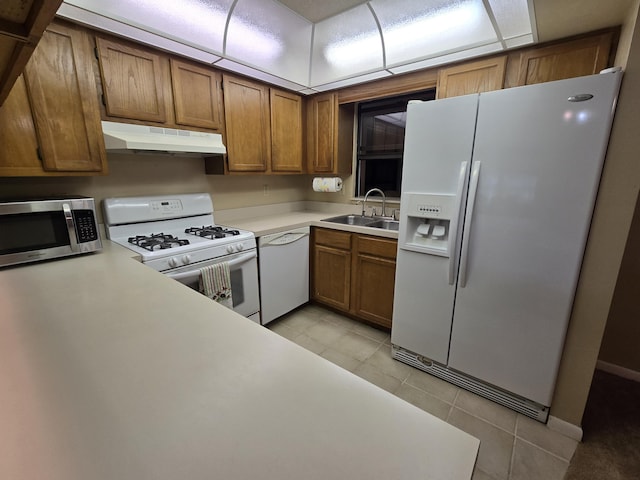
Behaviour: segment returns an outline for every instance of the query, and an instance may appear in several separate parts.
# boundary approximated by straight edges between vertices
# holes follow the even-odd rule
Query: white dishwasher
[[[258,237],[259,269],[261,305],[261,323],[264,325],[303,304],[309,302],[309,226],[297,229]]]

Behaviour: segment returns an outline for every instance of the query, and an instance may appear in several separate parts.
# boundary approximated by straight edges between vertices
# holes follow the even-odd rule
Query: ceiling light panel
[[[519,37],[524,37],[532,34],[532,25],[534,25],[534,20],[533,15],[530,15],[529,8],[527,0],[490,0],[488,1],[503,39],[513,39]]]
[[[376,22],[368,6],[363,4],[336,16],[315,24],[314,38],[311,61],[311,85],[319,85],[377,70],[381,70],[384,66],[382,45],[380,33]]]
[[[387,66],[395,66],[440,55],[452,51],[495,42],[498,37],[481,0],[399,0],[391,2],[383,0],[374,0],[370,3],[377,16],[381,26],[383,35]]]
[[[184,0],[178,1],[136,0],[110,0],[106,2],[102,0],[67,0],[66,3],[80,7],[119,21],[210,52],[221,54],[223,50],[223,38],[226,19],[233,0]]]
[[[300,84],[306,84],[308,80],[308,62],[311,46],[312,24],[274,0],[238,0],[229,20],[225,51],[226,57]]]

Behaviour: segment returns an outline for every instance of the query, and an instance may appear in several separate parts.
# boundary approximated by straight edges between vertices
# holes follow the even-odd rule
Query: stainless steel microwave
[[[63,198],[59,197],[52,199],[36,199],[0,201],[0,267],[97,251],[102,248],[96,216],[94,199],[86,197],[73,197]]]

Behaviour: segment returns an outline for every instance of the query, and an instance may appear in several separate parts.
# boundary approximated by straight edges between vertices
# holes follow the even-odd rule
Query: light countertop
[[[66,480],[285,479],[470,479],[480,442],[467,434],[130,258],[130,251],[105,241],[105,249],[98,253],[0,270],[0,478]]]
[[[234,227],[254,232],[257,237],[264,235],[306,226],[312,226],[328,228],[388,238],[398,238],[398,232],[395,231],[369,227],[346,225],[323,221],[325,219],[340,215],[339,213],[334,213],[311,211],[298,211],[240,219],[226,218],[224,224]]]

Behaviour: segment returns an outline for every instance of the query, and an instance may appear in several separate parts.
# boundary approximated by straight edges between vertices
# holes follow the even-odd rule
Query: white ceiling
[[[280,0],[281,3],[311,22],[316,23],[341,13],[354,7],[368,2],[361,0]]]
[[[323,91],[533,43],[546,41],[622,24],[636,0],[498,0],[320,0],[112,0],[65,0],[58,12],[59,16],[188,57],[306,94]],[[426,11],[452,11],[462,5],[475,5],[481,13],[473,25],[466,26],[456,17],[451,26],[443,27],[440,20],[411,30],[411,22],[419,23]],[[406,29],[398,32],[399,25]]]

